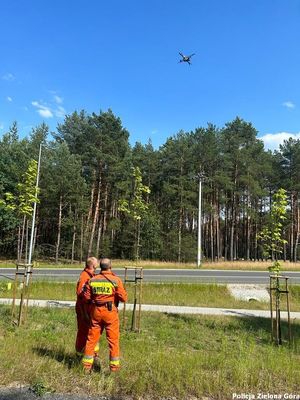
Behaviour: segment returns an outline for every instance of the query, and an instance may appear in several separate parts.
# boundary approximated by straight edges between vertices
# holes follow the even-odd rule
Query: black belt
[[[92,303],[98,307],[107,306],[108,302],[101,303],[99,302],[93,301]]]
[[[112,310],[112,306],[113,302],[111,301],[102,303],[95,301],[93,301],[93,304],[97,307],[103,307],[103,306],[107,308],[111,311]]]

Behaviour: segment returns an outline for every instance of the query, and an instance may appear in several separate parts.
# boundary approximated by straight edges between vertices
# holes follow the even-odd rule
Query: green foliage
[[[53,393],[54,391],[47,387],[44,382],[40,379],[35,380],[30,387],[30,389],[36,396],[41,397],[48,393]]]
[[[141,225],[141,258],[151,260],[157,260],[161,258],[162,254],[162,250],[164,245],[162,236],[161,217],[159,211],[156,206],[152,203],[150,204],[146,214],[143,217]]]
[[[135,221],[141,220],[143,215],[145,215],[149,207],[144,198],[146,194],[150,194],[150,188],[142,183],[142,175],[139,167],[132,167],[132,176],[134,180],[134,187],[131,202],[125,199],[121,199],[119,203],[119,211],[123,212],[130,215]]]
[[[104,253],[116,257],[134,258],[138,252],[141,258],[195,262],[197,242],[198,184],[196,177],[201,168],[206,178],[202,186],[203,257],[208,260],[258,260],[264,256],[257,240],[257,233],[262,231],[269,223],[268,216],[273,200],[273,194],[281,187],[288,191],[287,219],[280,221],[283,225],[284,253],[271,249],[274,256],[295,261],[300,258],[299,247],[300,237],[298,219],[300,204],[300,140],[291,139],[285,142],[275,154],[265,150],[254,126],[238,117],[219,128],[210,123],[205,127],[198,127],[190,132],[180,131],[169,139],[158,149],[154,149],[150,140],[147,144],[136,143],[131,149],[128,139],[130,134],[122,125],[122,121],[110,110],[89,114],[83,110],[66,116],[63,122],[52,135],[54,139],[49,138],[49,128],[44,124],[35,127],[25,139],[19,139],[17,123],[13,123],[10,129],[0,139],[0,254],[14,257],[20,221],[23,215],[30,217],[33,200],[33,179],[24,174],[30,159],[37,159],[40,142],[43,146],[40,187],[37,226],[36,249],[41,256],[52,257],[58,252],[64,258],[83,259],[87,253]],[[273,229],[274,241],[279,234]],[[266,239],[269,232],[263,231]]]
[[[146,215],[149,208],[149,204],[147,202],[144,197],[151,193],[150,188],[142,183],[142,175],[139,167],[132,167],[133,189],[130,200],[124,199],[119,200],[119,211],[131,217],[135,222],[135,258],[138,259],[140,252],[140,241],[141,225],[140,225],[142,218]]]
[[[22,215],[31,216],[33,209],[33,204],[39,202],[38,195],[38,191],[36,194],[36,184],[38,164],[37,160],[30,160],[28,168],[23,177],[23,182],[21,182],[17,185],[17,189],[19,193],[18,205],[19,211]]]
[[[283,223],[286,219],[286,212],[287,202],[286,189],[281,188],[273,195],[273,201],[269,216],[267,223],[262,230],[258,235],[258,239],[262,241],[263,253],[266,258],[270,258],[274,254],[276,259],[272,267],[270,267],[270,271],[279,273],[280,269],[280,264],[278,260],[279,255],[283,252],[283,245],[288,242],[282,237]]]
[[[33,160],[30,160],[27,170],[22,176],[22,181],[17,184],[17,194],[15,197],[11,192],[6,192],[5,195],[6,199],[1,202],[3,207],[10,211],[15,211],[18,216],[31,216],[33,211],[33,205],[36,201],[38,204],[39,200],[36,194],[36,189],[37,167],[37,161]]]

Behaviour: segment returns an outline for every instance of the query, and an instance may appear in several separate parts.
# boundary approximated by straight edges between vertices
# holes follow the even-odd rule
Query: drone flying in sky
[[[191,57],[195,55],[195,53],[192,54],[188,56],[186,56],[180,52],[179,53],[182,58],[179,62],[181,63],[182,62],[187,62],[190,66],[191,64]]]

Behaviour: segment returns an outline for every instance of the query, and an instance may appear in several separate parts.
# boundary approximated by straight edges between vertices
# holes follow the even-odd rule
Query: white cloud
[[[52,96],[54,97],[54,101],[58,104],[62,104],[63,102],[63,98],[57,95]]]
[[[32,105],[38,109],[36,110],[39,114],[41,116],[45,118],[51,118],[53,117],[53,113],[50,108],[49,106],[42,104],[36,101],[32,101]]]
[[[282,105],[287,108],[292,109],[294,109],[296,107],[294,103],[290,101],[285,101],[287,102],[283,102]]]
[[[288,140],[290,138],[296,139],[300,139],[300,132],[298,133],[278,132],[280,133],[269,133],[262,136],[259,139],[263,140],[266,149],[275,150],[275,149],[279,149],[279,144],[283,144],[284,140]]]
[[[30,103],[38,110],[36,110],[39,114],[41,116],[44,118],[53,118],[54,116],[58,118],[63,118],[66,114],[66,110],[60,105],[54,104],[56,105],[50,105],[50,106],[43,102],[33,101]],[[60,97],[58,101],[63,101]]]
[[[62,118],[66,115],[66,111],[62,106],[58,106],[56,110],[54,110],[55,115],[60,118]]]
[[[1,77],[3,78],[1,79],[8,81],[13,81],[15,80],[15,76],[11,73],[7,73]]]
[[[37,111],[40,115],[41,116],[45,118],[52,118],[53,116],[53,114],[51,110],[50,109],[46,109],[47,108],[43,109],[38,109]]]
[[[3,130],[4,128],[4,124],[0,122],[0,130]]]
[[[8,102],[12,102],[14,100],[9,96],[8,95],[6,99]]]

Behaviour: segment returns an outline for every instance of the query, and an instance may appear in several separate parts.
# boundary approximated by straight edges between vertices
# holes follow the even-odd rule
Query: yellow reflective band
[[[82,362],[83,364],[87,363],[85,364],[93,364],[94,358],[93,356],[85,356],[86,357],[83,357]]]
[[[110,365],[117,366],[121,365],[120,364],[120,361],[119,360],[113,361],[111,359],[110,364]]]
[[[117,281],[104,278],[105,279],[101,279],[93,278],[90,281],[90,283],[99,282],[106,282],[111,283],[114,287],[118,287]]]
[[[113,285],[109,282],[105,281],[99,282],[95,282],[91,281],[90,285],[94,294],[101,294],[112,295],[113,293]]]

